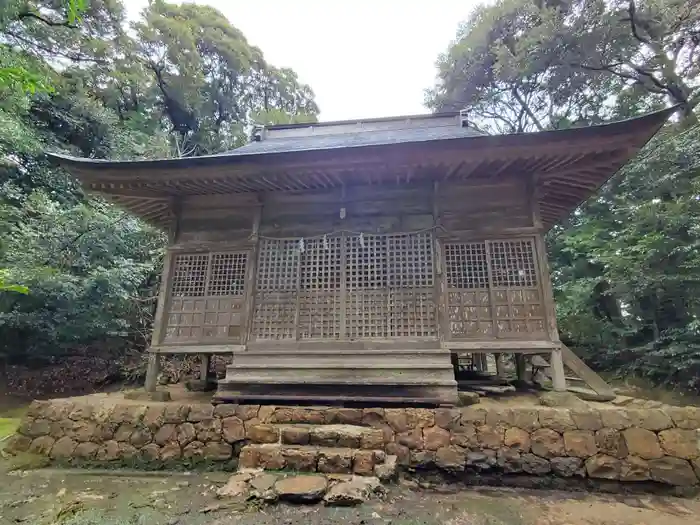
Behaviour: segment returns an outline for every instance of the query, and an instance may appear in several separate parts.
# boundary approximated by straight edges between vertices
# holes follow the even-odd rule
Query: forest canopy
[[[127,159],[204,155],[230,150],[245,142],[253,125],[315,121],[319,112],[311,88],[300,81],[293,70],[272,65],[223,14],[210,6],[152,1],[134,21],[128,21],[122,0],[6,0],[0,4],[0,289],[0,355],[11,362],[50,361],[85,348],[143,349],[148,342],[165,239],[163,234],[103,200],[85,195],[75,179],[46,161],[45,151],[60,151],[81,157]],[[432,111],[467,109],[471,126],[488,133],[518,133],[584,126],[633,116],[672,105],[678,108],[669,125],[596,195],[548,233],[548,244],[562,338],[598,369],[637,375],[697,392],[700,387],[700,83],[700,0],[498,0],[478,6],[459,28],[451,45],[437,59],[437,81],[426,93],[425,105]]]
[[[438,82],[426,95],[426,104],[434,110],[467,108],[472,125],[491,133],[515,133],[581,126],[630,117],[673,104],[679,108],[672,122],[598,193],[547,236],[561,337],[597,368],[641,375],[657,383],[673,383],[696,392],[700,386],[700,130],[697,119],[700,102],[700,0],[502,0],[478,7],[459,29],[453,44],[437,60]]]
[[[0,3],[0,287],[0,357],[14,361],[49,361],[92,345],[119,349],[144,347],[148,340],[165,239],[163,234],[103,200],[85,195],[73,177],[47,162],[45,151],[58,151],[82,157],[113,159],[159,158],[219,153],[245,143],[253,122],[266,124],[315,121],[318,110],[310,87],[300,82],[293,70],[272,65],[223,14],[210,6],[152,1],[134,22],[128,22],[122,0],[11,0]]]

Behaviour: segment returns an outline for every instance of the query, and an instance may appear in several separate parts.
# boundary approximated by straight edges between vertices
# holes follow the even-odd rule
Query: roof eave
[[[403,148],[414,148],[418,144],[425,148],[459,145],[465,149],[480,150],[513,146],[524,147],[540,146],[575,139],[580,140],[594,136],[602,139],[615,136],[623,135],[641,127],[650,130],[649,138],[654,135],[672,113],[677,110],[677,105],[657,112],[616,122],[580,128],[516,134],[477,136],[375,145],[366,145],[319,149],[306,149],[286,152],[237,154],[233,153],[181,158],[116,161],[75,157],[58,153],[47,153],[49,160],[67,168],[80,168],[83,173],[90,170],[156,170],[165,169],[176,170],[208,166],[283,162],[288,159],[292,160],[301,156],[316,155],[322,156],[326,152],[371,150],[377,148],[381,150],[399,150]]]

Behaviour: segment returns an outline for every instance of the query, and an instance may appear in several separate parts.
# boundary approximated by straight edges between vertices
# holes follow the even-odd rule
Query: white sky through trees
[[[262,50],[267,61],[277,67],[289,67],[295,70],[301,81],[309,84],[315,93],[322,121],[426,113],[423,91],[433,85],[436,73],[435,61],[455,37],[458,26],[480,2],[476,0],[307,0],[199,0],[198,3],[214,6],[226,15],[233,25],[244,33],[249,42]],[[149,0],[124,0],[130,18],[135,19]]]

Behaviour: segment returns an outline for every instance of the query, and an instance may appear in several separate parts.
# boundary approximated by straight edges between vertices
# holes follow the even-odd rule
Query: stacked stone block
[[[401,467],[451,472],[492,472],[586,478],[630,482],[653,481],[676,486],[698,485],[700,473],[700,409],[695,407],[669,407],[654,409],[603,408],[579,409],[483,406],[444,409],[394,408],[281,407],[253,405],[223,405],[163,403],[129,403],[105,405],[103,400],[88,397],[77,400],[52,400],[33,403],[16,436],[11,439],[11,450],[28,451],[62,461],[79,460],[102,463],[130,460],[151,464],[195,460],[223,463],[240,461],[241,465],[299,469],[313,464],[318,471],[332,472],[339,468],[368,472],[393,455]]]

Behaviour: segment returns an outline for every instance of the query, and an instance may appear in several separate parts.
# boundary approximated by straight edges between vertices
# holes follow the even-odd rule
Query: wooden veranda
[[[565,389],[564,363],[602,390],[603,386],[559,341],[543,234],[590,196],[661,128],[669,110],[607,125],[529,134],[486,136],[467,128],[459,113],[344,122],[280,126],[257,130],[252,143],[226,154],[194,158],[120,162],[52,156],[81,179],[87,189],[103,195],[170,234],[152,340],[148,388],[154,388],[159,353],[234,354],[233,363],[218,388],[217,400],[454,404],[457,392],[450,356],[451,352],[545,354],[551,358],[554,389]]]

